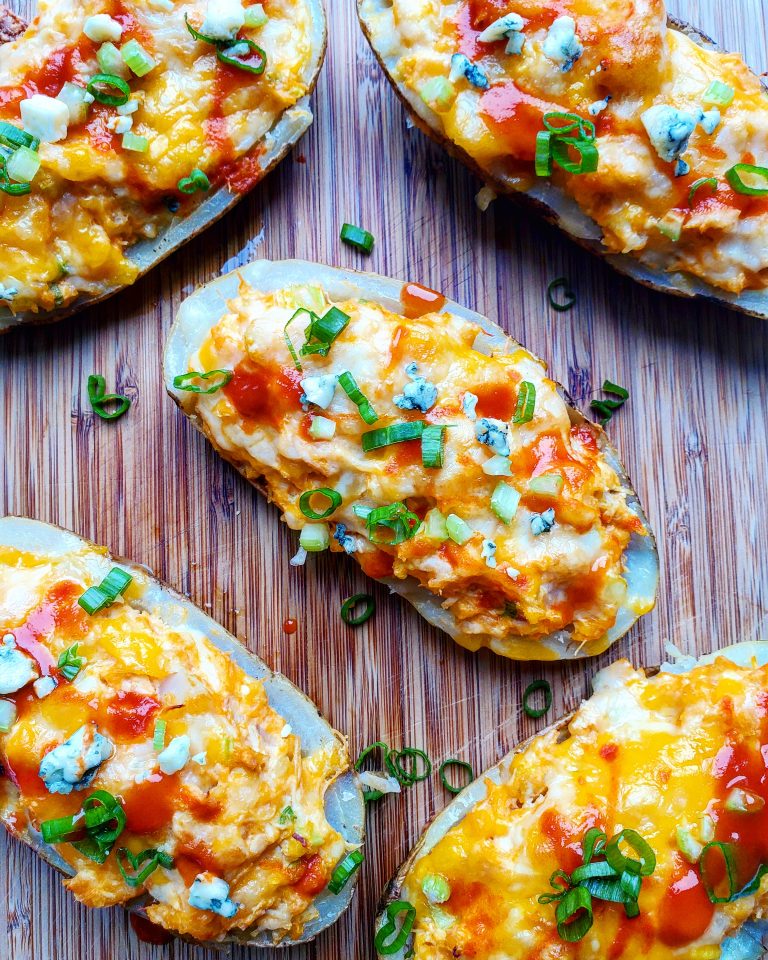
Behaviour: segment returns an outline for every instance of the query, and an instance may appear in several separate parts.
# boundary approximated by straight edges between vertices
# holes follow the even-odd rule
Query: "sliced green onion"
[[[88,614],[93,614],[109,606],[116,601],[117,597],[122,594],[133,580],[132,576],[120,568],[114,567],[98,586],[91,587],[78,599],[78,603]]]
[[[444,456],[446,425],[426,425],[423,431],[421,440],[422,464],[426,469],[435,469],[442,468],[444,464]]]
[[[358,593],[346,599],[341,606],[340,614],[342,619],[347,625],[354,626],[359,626],[366,622],[371,617],[375,610],[375,600],[372,595],[364,593]],[[359,604],[365,604],[361,613],[353,616],[353,611]]]
[[[535,172],[537,176],[546,177],[550,176],[552,172],[552,132],[544,130],[538,133],[536,138],[535,155]]]
[[[594,141],[596,136],[595,124],[590,120],[572,113],[553,111],[544,114],[543,121],[545,129],[558,136],[578,130],[578,139]],[[553,122],[563,120],[563,124]]]
[[[122,148],[134,152],[143,153],[147,151],[149,146],[149,140],[145,137],[133,133],[130,130],[122,135]]]
[[[305,331],[305,342],[301,349],[301,356],[314,354],[326,357],[334,342],[347,326],[351,317],[336,307],[332,307],[321,317],[310,311],[306,311],[310,316],[310,322]]]
[[[718,180],[714,177],[702,177],[693,182],[689,190],[688,199],[689,206],[693,206],[694,199],[698,191],[705,186],[711,187],[712,190],[716,192],[718,188]]]
[[[221,41],[203,34],[191,25],[187,13],[185,13],[184,18],[189,33],[196,40],[210,44],[217,47]]]
[[[425,898],[432,904],[441,904],[446,902],[450,899],[451,893],[451,888],[447,879],[442,874],[429,874],[423,880],[421,885]]]
[[[106,42],[101,45],[98,50],[96,56],[97,62],[102,75],[111,77],[116,76],[124,80],[131,75],[116,45],[111,42]]]
[[[198,168],[194,168],[188,177],[181,178],[178,182],[177,189],[184,194],[190,195],[198,191],[208,191],[211,185],[208,177],[203,171]]]
[[[421,529],[420,533],[429,539],[443,542],[449,538],[445,516],[436,508],[432,508],[425,516],[424,524]]]
[[[35,151],[39,148],[40,141],[27,132],[12,124],[4,121],[0,121],[0,144],[13,148],[24,147]]]
[[[5,171],[10,179],[19,183],[30,183],[35,177],[41,166],[41,160],[37,152],[27,147],[19,146],[7,160]]]
[[[159,866],[169,869],[174,865],[173,858],[164,852],[153,848],[147,849],[136,855],[125,848],[120,848],[117,852],[117,864],[125,883],[132,888],[140,887]],[[131,870],[137,871],[142,863],[147,862],[145,867],[131,876],[122,862],[126,859]]]
[[[702,882],[709,898],[712,903],[729,903],[738,898],[736,853],[736,849],[733,844],[716,841],[711,841],[704,846],[699,863]],[[723,858],[728,884],[728,894],[722,897],[717,894],[709,865],[710,855],[713,850],[718,850]]]
[[[92,78],[87,85],[87,91],[100,103],[111,106],[120,106],[128,102],[130,98],[130,88],[127,82],[115,74],[99,73]],[[118,91],[110,94],[109,90]]]
[[[322,416],[313,416],[308,431],[309,435],[316,440],[330,440],[335,436],[336,428],[336,423],[332,420]]]
[[[559,312],[565,312],[571,309],[575,304],[577,300],[576,296],[570,287],[570,283],[566,277],[560,277],[550,282],[547,289],[547,294],[550,306],[555,310]],[[556,294],[561,290],[565,298],[562,302],[556,298]]]
[[[450,793],[455,795],[459,793],[475,779],[473,768],[469,763],[453,758],[445,760],[440,766],[439,771],[440,781],[444,788]],[[449,781],[446,772],[449,767],[455,767],[467,776],[467,780],[462,786],[457,786]]]
[[[346,885],[352,876],[360,867],[364,859],[363,852],[356,850],[349,853],[337,866],[334,870],[328,883],[328,888],[332,894],[339,894]]]
[[[531,421],[534,414],[536,399],[536,387],[531,381],[521,381],[516,408],[513,418],[513,424],[519,424],[526,423]]]
[[[547,680],[542,679],[531,682],[523,693],[523,708],[526,715],[534,719],[537,719],[545,715],[552,706],[553,698],[551,686]],[[530,705],[530,699],[540,691],[544,693],[544,706],[540,708],[535,708]]]
[[[265,25],[270,20],[264,9],[262,3],[257,3],[245,8],[245,27],[251,29],[259,28]]]
[[[327,524],[323,523],[308,523],[302,529],[300,535],[300,546],[308,552],[320,552],[328,549],[330,542],[330,534]]]
[[[727,84],[719,80],[713,80],[707,88],[702,97],[702,102],[706,105],[728,106],[733,101],[735,94],[734,88]]]
[[[751,164],[739,163],[730,168],[725,175],[732,189],[739,194],[751,196],[768,196],[768,168]],[[765,186],[753,186],[744,182],[742,174],[753,176],[765,181]]]
[[[361,440],[363,452],[368,452],[394,444],[421,438],[426,425],[423,421],[407,421],[394,424],[363,433]]]
[[[528,488],[531,492],[541,496],[546,496],[555,497],[559,496],[562,490],[564,482],[562,475],[553,473],[551,474],[544,474],[530,479],[528,483]]]
[[[153,749],[160,754],[165,746],[165,742],[167,723],[165,720],[160,720],[156,722],[153,737]]]
[[[307,308],[301,307],[292,315],[285,325],[283,335],[287,346],[294,363],[295,368],[300,372],[304,372],[297,352],[292,342],[287,328],[303,313],[308,313],[311,317],[314,316]]]
[[[623,407],[623,401],[607,400],[592,400],[589,407],[602,417],[600,424],[604,427],[611,419],[614,411]]]
[[[366,230],[348,223],[344,223],[340,232],[340,239],[349,245],[367,254],[371,253],[375,242],[372,234]]]
[[[558,869],[551,874],[549,882],[555,892],[542,894],[538,898],[539,903],[545,905],[562,900],[570,888],[571,884],[571,878],[564,870]]]
[[[589,878],[583,881],[582,886],[587,889],[593,898],[616,903],[624,903],[629,898],[622,887],[621,880],[619,876],[612,872],[612,876],[603,878],[599,877]],[[642,879],[638,876],[635,876],[638,882]]]
[[[251,40],[241,39],[226,49],[217,49],[217,58],[223,63],[255,75],[263,75],[267,61],[267,57],[265,51]]]
[[[359,771],[362,767],[366,759],[376,750],[382,750],[385,764],[390,751],[388,745],[381,741],[377,741],[365,748],[360,754],[354,766],[355,771]],[[365,803],[372,802],[379,799],[384,795],[381,791],[365,787],[363,789],[363,797]]]
[[[385,759],[388,770],[398,781],[401,785],[409,787],[418,782],[425,781],[432,773],[432,762],[424,751],[411,747],[406,747],[401,750],[390,752]],[[410,769],[406,768],[403,764],[403,759],[410,759]],[[418,767],[420,761],[423,765],[423,770],[419,772]]]
[[[520,493],[512,486],[502,481],[498,483],[491,497],[490,504],[491,509],[494,514],[502,523],[507,524],[511,523],[517,511],[521,497]]]
[[[414,537],[420,523],[419,517],[408,509],[404,503],[397,502],[386,506],[378,507],[370,511],[366,518],[369,539],[374,543],[395,546]],[[390,539],[386,539],[378,532],[380,527],[390,530],[394,536]]]
[[[462,519],[455,514],[451,513],[446,517],[446,528],[449,538],[459,545],[462,545],[469,541],[474,535],[474,530]]]
[[[358,408],[360,415],[365,422],[369,424],[373,424],[378,420],[378,416],[366,397],[360,390],[353,376],[348,370],[339,375],[338,382],[345,391],[351,400]]]
[[[121,56],[125,63],[136,76],[143,77],[157,66],[157,62],[136,39],[129,39],[120,49]]]
[[[73,816],[45,821],[41,824],[41,834],[44,842],[51,844],[69,842],[81,853],[89,859],[97,863],[104,863],[109,855],[115,842],[126,826],[127,819],[121,804],[114,796],[103,790],[97,790],[84,801],[81,813]]]
[[[630,395],[628,390],[608,380],[605,380],[601,389],[605,392],[610,393],[619,397],[623,400],[627,400]]]
[[[82,668],[83,664],[83,658],[78,655],[78,650],[79,644],[74,644],[63,651],[58,658],[57,665],[59,672],[70,682],[75,678]]]
[[[574,870],[571,876],[571,881],[572,885],[577,885],[583,881],[598,878],[612,878],[619,879],[619,874],[604,860],[589,862],[585,862]]]
[[[376,950],[380,955],[387,956],[400,952],[405,945],[412,931],[416,916],[416,908],[407,901],[399,900],[391,903],[387,906],[385,921],[376,933],[374,945]],[[401,914],[405,915],[398,930],[397,919]]]
[[[30,183],[13,183],[7,178],[4,159],[0,157],[0,191],[12,196],[21,196],[30,193],[31,189]]]
[[[552,160],[568,173],[575,174],[582,174],[593,173],[598,169],[599,157],[597,147],[589,140],[554,137],[551,143],[551,152]],[[579,154],[579,160],[573,160],[570,155],[571,148]]]
[[[40,828],[43,841],[47,844],[52,845],[74,839],[83,832],[83,827],[81,824],[75,825],[75,816],[66,816],[66,817],[50,819],[42,822]]]
[[[594,856],[600,855],[603,851],[607,840],[607,836],[603,831],[595,827],[589,829],[585,835],[582,846],[583,848],[583,860],[584,864],[589,864]]]
[[[578,885],[569,890],[558,904],[556,910],[557,931],[561,939],[567,942],[576,942],[582,939],[593,925],[592,899],[588,890]]]
[[[232,379],[234,374],[232,370],[217,369],[208,371],[191,371],[175,376],[173,380],[173,388],[197,394],[209,395],[217,392],[228,384]],[[196,381],[206,382],[213,379],[213,384],[205,387]]]
[[[608,862],[619,875],[625,871],[638,872],[643,876],[649,876],[654,872],[656,865],[656,855],[645,839],[636,831],[629,829],[624,829],[610,840],[605,846],[605,857]],[[621,851],[621,844],[624,840],[640,857],[640,861],[624,856]]]
[[[323,487],[304,492],[299,499],[299,507],[303,515],[311,520],[325,520],[342,504],[342,497],[337,491],[331,488]],[[319,496],[326,498],[329,502],[328,507],[321,512],[315,511],[311,505],[312,497]]]
[[[278,823],[281,825],[285,825],[296,820],[297,818],[296,814],[292,807],[288,804],[281,812],[278,819]]]

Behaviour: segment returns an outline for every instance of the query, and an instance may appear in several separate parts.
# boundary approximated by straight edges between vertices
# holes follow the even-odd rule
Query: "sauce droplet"
[[[284,620],[282,629],[284,633],[289,634],[294,634],[297,630],[298,624],[296,619],[292,618],[288,618]]]
[[[446,304],[446,298],[438,292],[417,283],[406,283],[401,290],[401,302],[403,306],[405,316],[412,320],[429,313],[438,311]]]

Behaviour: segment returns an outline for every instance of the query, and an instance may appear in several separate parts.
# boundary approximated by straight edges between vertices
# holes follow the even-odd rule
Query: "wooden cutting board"
[[[510,201],[499,200],[483,215],[474,204],[479,182],[409,125],[358,29],[353,0],[329,0],[330,50],[314,101],[317,122],[290,158],[229,215],[120,297],[50,328],[19,330],[0,341],[0,513],[24,514],[63,525],[142,563],[189,596],[308,693],[337,728],[348,733],[353,754],[375,739],[424,748],[436,762],[459,756],[480,772],[520,740],[579,702],[597,668],[621,655],[641,664],[658,664],[667,638],[691,653],[768,634],[768,512],[764,506],[768,460],[768,325],[717,307],[665,298],[623,279]],[[419,281],[499,321],[510,333],[544,358],[585,409],[605,377],[628,387],[632,398],[609,426],[658,534],[663,565],[658,609],[599,661],[562,666],[516,665],[486,653],[472,656],[423,623],[410,607],[375,585],[376,617],[357,631],[344,626],[337,613],[343,598],[372,586],[352,562],[320,556],[298,570],[287,566],[295,541],[261,497],[192,430],[163,391],[160,366],[162,344],[178,304],[195,286],[252,259],[295,256]],[[57,877],[21,845],[1,836],[0,849],[0,960],[142,960],[162,954],[173,960],[204,960],[221,954],[177,943],[161,949],[138,943],[122,910],[87,911],[63,890]],[[371,931],[377,899],[385,883],[427,822],[449,799],[435,776],[403,795],[383,800],[369,815],[369,840],[356,901],[341,922],[312,945],[281,954],[287,960],[367,960],[373,956]],[[676,0],[669,11],[696,24],[762,71],[768,69],[768,13],[763,0]],[[130,413],[116,424],[102,422],[90,413],[84,386],[91,371],[134,400]],[[556,698],[550,717],[534,722],[521,714],[521,693],[530,681],[541,676],[551,681]],[[362,258],[337,240],[343,220],[369,228],[378,240],[372,257]],[[579,303],[570,313],[555,313],[547,306],[547,283],[560,275],[571,278]],[[286,617],[299,621],[296,634],[282,632]]]

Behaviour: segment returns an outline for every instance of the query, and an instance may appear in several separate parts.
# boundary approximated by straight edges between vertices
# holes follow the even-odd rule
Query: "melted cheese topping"
[[[38,15],[20,40],[0,46],[0,119],[20,125],[20,101],[38,92],[56,98],[66,80],[84,87],[100,70],[95,56],[101,44],[89,40],[82,30],[88,17],[108,13],[124,27],[119,46],[134,37],[159,64],[143,78],[130,75],[131,98],[139,102],[130,132],[150,141],[146,153],[125,149],[113,126],[122,119],[115,107],[92,103],[85,123],[70,124],[66,140],[40,144],[41,167],[27,196],[13,197],[0,192],[0,242],[4,255],[0,272],[0,296],[14,311],[47,309],[65,305],[81,294],[98,295],[134,281],[139,269],[126,252],[139,240],[156,237],[171,221],[170,205],[185,217],[206,197],[205,192],[187,198],[176,187],[195,167],[207,173],[213,190],[224,185],[237,192],[246,190],[261,178],[260,145],[281,114],[308,93],[304,75],[312,53],[310,12],[306,0],[264,0],[269,20],[263,27],[239,31],[266,51],[267,67],[260,76],[220,63],[212,45],[192,39],[183,17],[201,26],[207,5],[201,1],[172,3],[172,10],[146,0],[40,0]]]
[[[365,0],[361,12],[376,47],[396,81],[446,137],[464,151],[487,174],[515,189],[528,190],[534,186],[533,164],[537,132],[544,130],[543,114],[553,111],[576,113],[596,123],[599,166],[596,173],[572,176],[556,166],[552,178],[602,230],[604,243],[611,252],[632,254],[656,270],[687,272],[731,293],[768,287],[768,199],[735,194],[723,174],[738,162],[768,166],[768,101],[758,79],[738,56],[703,49],[685,34],[666,26],[663,0],[612,0],[598,4],[584,0],[398,0],[389,4]],[[653,105],[666,105],[697,118],[712,107],[703,102],[704,92],[715,79],[736,91],[732,104],[721,108],[721,121],[711,134],[698,124],[681,156],[690,171],[676,176],[676,162],[661,159],[640,118]],[[448,78],[453,54],[461,52],[483,72],[488,88],[481,89],[464,76],[436,103],[428,85],[435,78]],[[507,38],[486,42],[478,39],[485,28],[509,12],[522,16],[523,49],[518,55],[506,53]],[[564,16],[572,18],[581,55],[573,63],[553,54],[553,21]],[[700,189],[690,204],[688,194],[694,181],[716,177],[718,190]]]
[[[520,347],[490,356],[474,348],[481,329],[449,313],[429,313],[409,320],[370,301],[347,301],[334,304],[351,318],[326,357],[303,356],[301,373],[292,365],[283,330],[307,292],[320,315],[332,305],[318,288],[261,294],[242,282],[239,296],[212,330],[198,355],[189,357],[189,370],[234,369],[234,378],[222,391],[208,396],[192,394],[185,403],[220,452],[255,481],[263,482],[291,528],[300,529],[308,522],[298,506],[302,493],[322,487],[335,488],[343,500],[332,516],[333,531],[371,577],[413,578],[432,593],[453,618],[459,642],[473,649],[486,645],[507,656],[532,656],[522,642],[562,631],[591,651],[607,646],[606,636],[628,594],[624,576],[626,550],[633,533],[642,534],[641,522],[629,505],[618,477],[601,452],[601,436],[591,424],[573,418],[541,361]],[[434,507],[446,518],[453,514],[470,526],[467,542],[432,538],[426,527],[396,546],[371,542],[366,522],[354,507],[383,507],[402,501],[422,519]],[[365,432],[405,421],[422,421],[446,426],[443,468],[425,469],[419,439],[364,453],[361,440]],[[380,418],[372,427],[365,421],[339,384],[324,409],[303,402],[302,380],[323,375],[337,376],[349,370]],[[489,476],[482,470],[495,451],[477,439],[483,418],[491,419],[507,434],[510,476]],[[401,409],[394,404],[416,375],[431,386],[433,402],[426,411]],[[502,481],[521,495],[515,517],[505,524],[491,511],[491,496]],[[536,409],[529,423],[512,424],[522,380],[535,385]],[[532,478],[553,474],[561,477],[561,493],[547,496],[529,488]],[[317,413],[333,423],[336,432],[331,440],[314,440],[308,429]],[[289,328],[298,350],[306,314]],[[543,533],[536,523],[551,510],[555,525]],[[478,399],[473,413],[465,404],[472,394]],[[340,542],[333,537],[330,549],[341,551]],[[555,656],[541,646],[534,655]]]
[[[75,873],[65,884],[86,906],[100,907],[123,903],[146,891],[153,899],[146,911],[151,922],[196,939],[219,939],[231,930],[272,931],[275,939],[296,938],[316,912],[312,904],[346,850],[345,840],[326,821],[323,798],[327,786],[349,765],[341,742],[302,757],[300,739],[270,706],[262,682],[249,676],[198,631],[137,607],[142,587],[132,583],[122,600],[90,617],[76,602],[93,580],[83,557],[75,555],[56,561],[5,549],[0,554],[0,640],[13,636],[16,650],[33,659],[36,673],[56,679],[56,689],[41,699],[30,684],[0,699],[0,708],[13,701],[18,715],[8,732],[0,735],[0,817],[17,836],[49,819],[74,815],[94,790],[106,790],[120,800],[128,821],[106,863],[98,865],[64,842],[55,848]],[[66,794],[50,793],[39,774],[42,760],[84,725],[106,738],[112,749],[91,782]],[[123,846],[134,854],[156,847],[173,857],[173,868],[157,868],[139,889],[128,887],[118,869],[115,853]],[[240,906],[232,918],[190,905],[190,885],[204,872],[228,883],[230,899]],[[165,722],[165,745],[188,736],[187,762],[174,773],[152,744],[157,723]],[[70,683],[56,666],[60,655],[75,643],[84,665]]]
[[[768,857],[768,771],[768,667],[746,669],[721,659],[683,675],[662,673],[650,679],[621,661],[598,676],[593,697],[582,705],[568,725],[569,738],[556,728],[536,738],[504,768],[500,785],[487,781],[488,794],[425,855],[418,859],[407,875],[402,896],[417,907],[415,957],[421,960],[453,960],[457,958],[537,960],[576,958],[718,959],[721,940],[750,916],[763,915],[768,903],[768,879],[764,879],[758,894],[716,906],[711,903],[702,884],[699,866],[685,860],[677,848],[676,830],[682,826],[698,837],[705,813],[714,824],[714,839],[738,844],[738,888],[746,884]],[[549,876],[559,868],[570,874],[582,861],[582,838],[595,825],[611,836],[626,827],[638,831],[653,848],[658,862],[652,875],[643,879],[637,919],[626,919],[622,906],[594,899],[594,925],[581,942],[565,943],[557,934],[554,905],[539,905],[537,896],[550,891]],[[730,813],[724,807],[724,798],[735,784],[761,798],[755,813]],[[430,905],[421,889],[425,877],[440,874],[450,885],[450,895],[439,907]]]

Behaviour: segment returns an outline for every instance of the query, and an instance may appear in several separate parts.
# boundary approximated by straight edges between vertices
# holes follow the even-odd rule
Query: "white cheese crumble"
[[[21,101],[20,106],[22,123],[26,132],[43,142],[54,143],[66,138],[70,116],[69,109],[65,103],[55,98],[40,94],[35,94],[29,98]]]
[[[212,912],[226,918],[232,918],[237,912],[240,906],[229,898],[229,883],[209,872],[205,872],[196,877],[189,891],[189,904],[195,909]]]
[[[122,27],[120,23],[107,14],[97,14],[86,19],[83,28],[83,33],[91,40],[98,43],[108,42],[109,41],[116,42],[120,40],[122,36]]]
[[[494,542],[488,539],[484,539],[482,544],[481,555],[488,567],[493,568],[497,566],[496,554],[497,546]]]
[[[173,738],[167,747],[159,754],[157,759],[160,770],[167,775],[171,775],[178,772],[185,766],[189,759],[190,755],[190,739],[188,735],[184,734]]]
[[[38,699],[43,699],[55,690],[57,686],[57,682],[55,678],[51,676],[44,676],[46,677],[41,677],[33,683],[33,688]]]
[[[232,40],[245,23],[245,13],[240,0],[210,0],[207,8],[205,17],[199,31],[202,35],[219,40]]]
[[[592,116],[597,116],[606,109],[612,98],[609,94],[605,98],[592,102],[588,107],[588,113]]]

